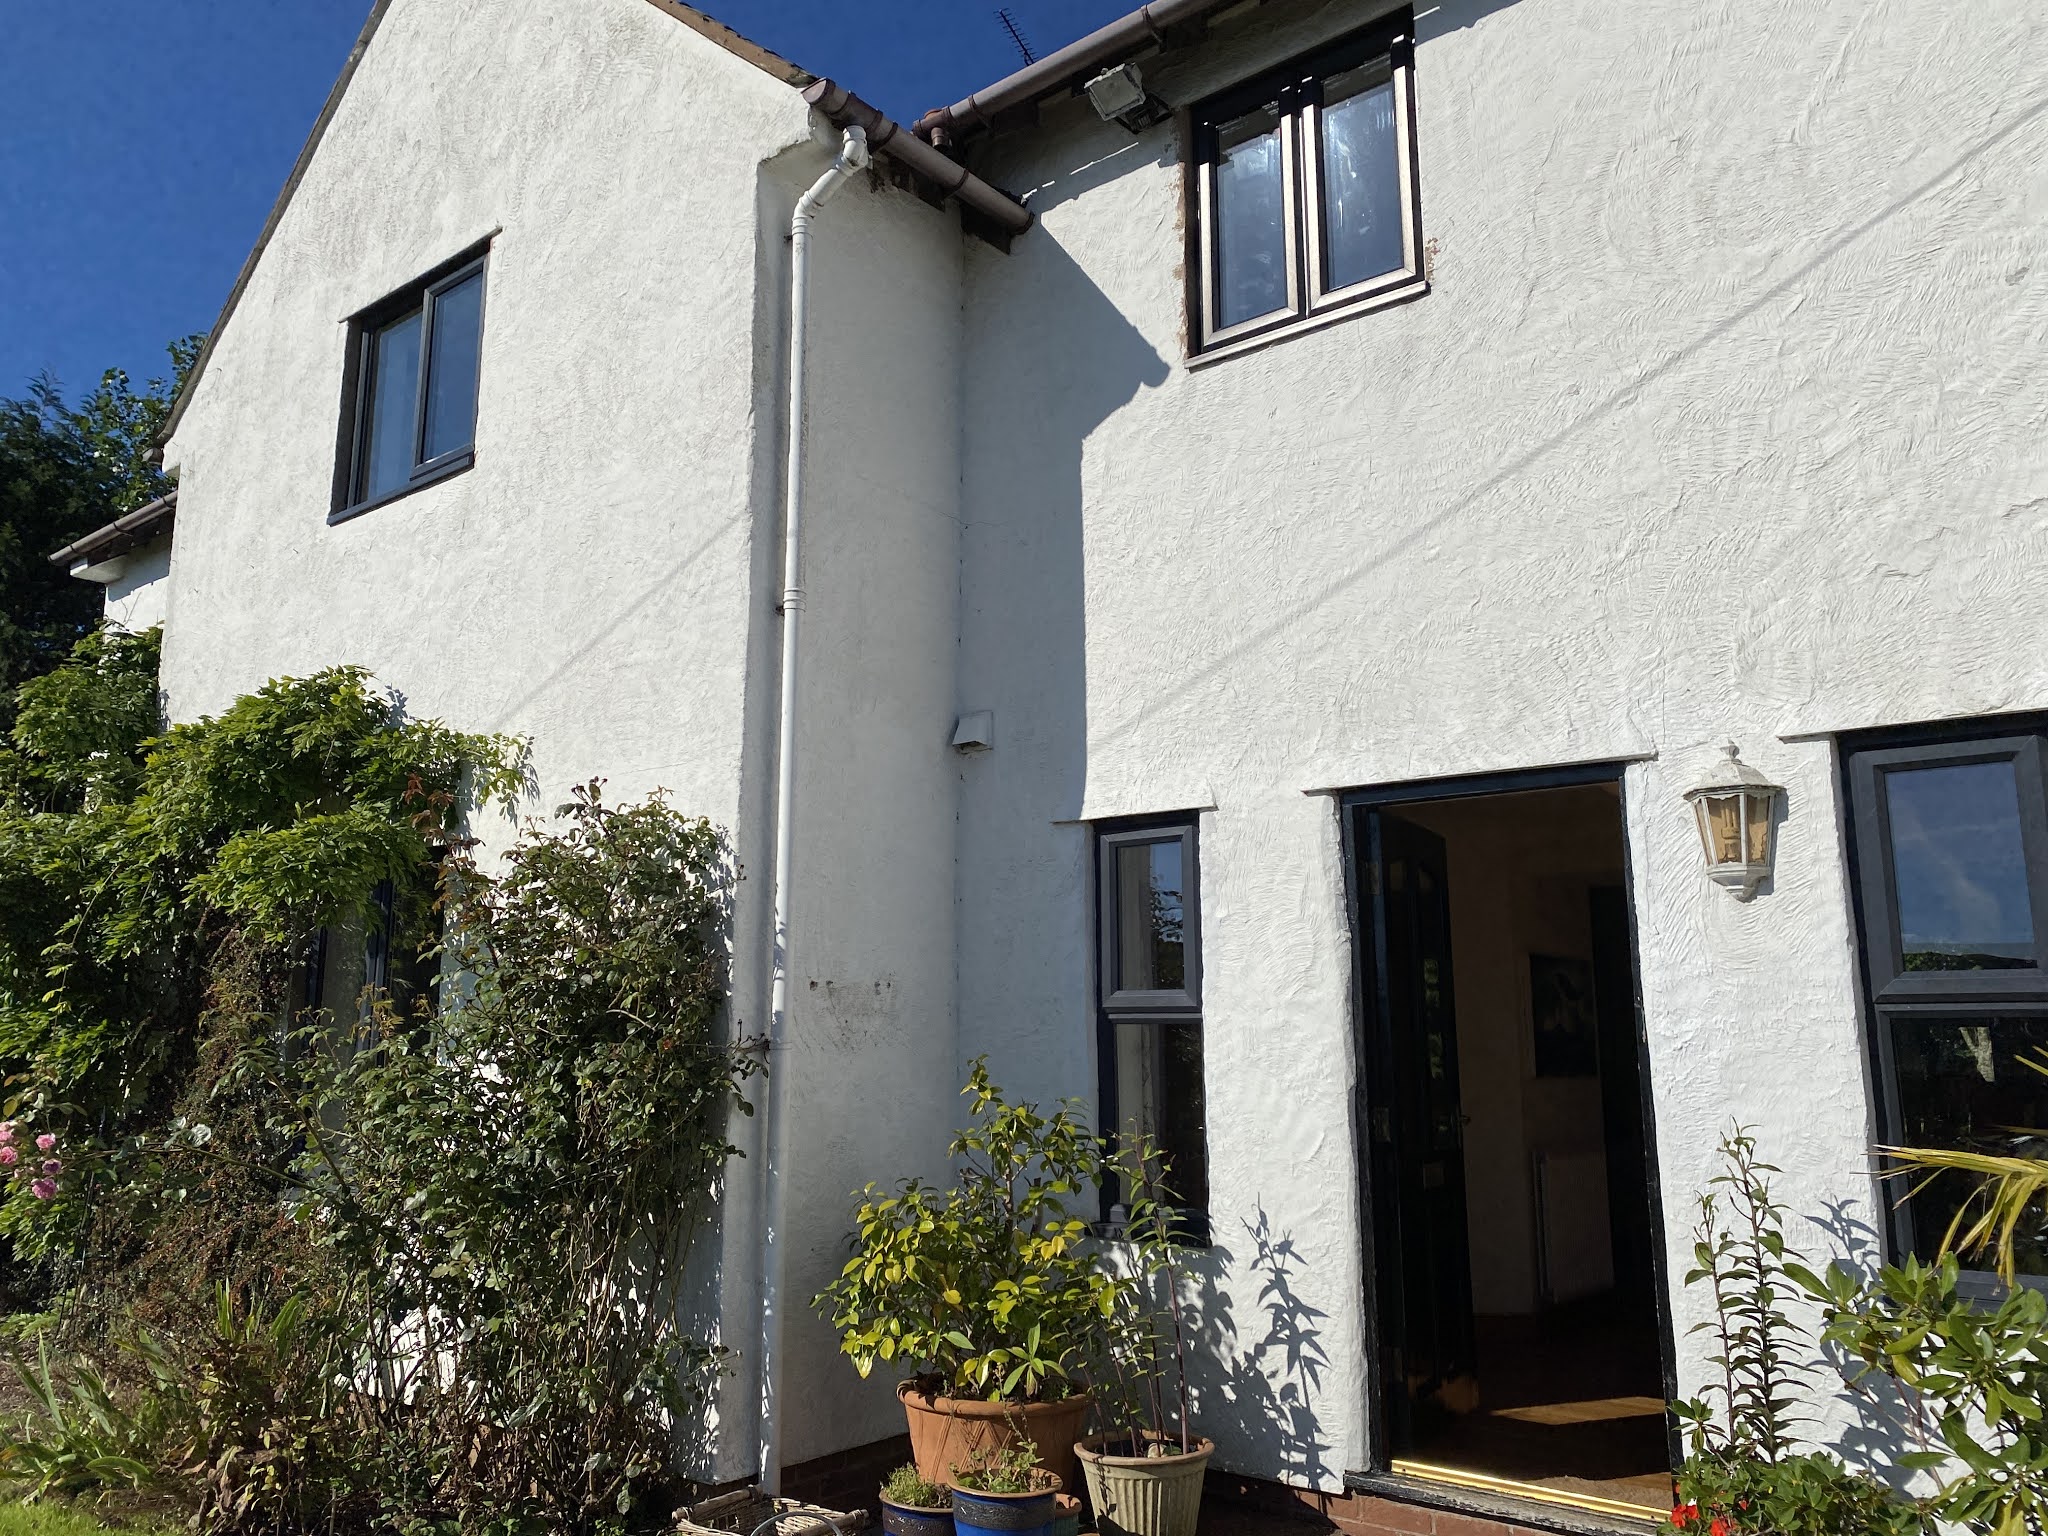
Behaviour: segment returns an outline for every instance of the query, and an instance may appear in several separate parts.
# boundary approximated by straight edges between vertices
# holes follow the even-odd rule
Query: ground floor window
[[[1843,754],[1862,955],[1868,994],[1881,1143],[2038,1156],[2048,1116],[2048,801],[2042,768],[2048,753],[2048,721],[1987,722],[1845,739]],[[1957,1180],[1939,1180],[1891,1207],[1893,1255],[1933,1255],[1969,1188]],[[2048,1278],[2048,1241],[2023,1235],[2016,1251],[2021,1272]]]
[[[1201,939],[1196,818],[1190,816],[1106,825],[1098,830],[1096,847],[1099,1002],[1100,1099],[1105,1132],[1123,1146],[1143,1138],[1162,1150],[1170,1164],[1169,1179],[1192,1229],[1205,1226],[1208,1192],[1201,1000]],[[1119,1192],[1107,1189],[1105,1199],[1113,1204]]]

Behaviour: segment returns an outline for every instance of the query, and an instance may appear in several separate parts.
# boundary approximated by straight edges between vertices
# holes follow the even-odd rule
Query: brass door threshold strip
[[[1403,1476],[1635,1521],[1658,1523],[1667,1516],[1664,1510],[1502,1478],[1474,1471],[1397,1458],[1391,1462],[1391,1470]]]

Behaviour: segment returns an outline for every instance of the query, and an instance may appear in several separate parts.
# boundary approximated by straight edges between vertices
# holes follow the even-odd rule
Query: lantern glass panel
[[[1747,857],[1750,864],[1762,865],[1768,861],[1773,796],[1753,791],[1745,794],[1744,799],[1747,824]]]
[[[1742,862],[1744,845],[1742,804],[1744,797],[1738,792],[1702,794],[1695,803],[1706,857],[1710,866],[1720,866]]]

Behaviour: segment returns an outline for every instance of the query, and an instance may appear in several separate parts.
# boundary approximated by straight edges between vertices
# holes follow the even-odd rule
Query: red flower
[[[1734,1528],[1730,1522],[1724,1517],[1716,1516],[1712,1521],[1709,1527],[1709,1536],[1730,1536]]]
[[[1699,1510],[1696,1503],[1687,1503],[1673,1507],[1670,1519],[1673,1526],[1682,1530],[1696,1522],[1699,1517]]]

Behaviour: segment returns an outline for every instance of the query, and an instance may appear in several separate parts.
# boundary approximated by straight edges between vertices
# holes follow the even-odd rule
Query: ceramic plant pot
[[[1194,1536],[1198,1522],[1206,1468],[1215,1447],[1208,1439],[1191,1440],[1191,1450],[1180,1453],[1177,1441],[1166,1442],[1160,1455],[1135,1455],[1130,1435],[1096,1436],[1075,1446],[1101,1536]]]
[[[1056,1496],[1053,1536],[1079,1536],[1083,1507],[1081,1501],[1073,1495],[1062,1492]]]
[[[884,1497],[879,1500],[882,1510],[882,1526],[886,1536],[955,1536],[955,1525],[951,1510],[946,1508],[935,1509],[895,1503]]]
[[[1058,1489],[1057,1484],[1040,1492],[1013,1494],[982,1493],[954,1487],[952,1493],[954,1525],[958,1536],[1053,1536],[1057,1512]]]
[[[897,1390],[905,1410],[914,1463],[920,1476],[931,1483],[950,1484],[955,1464],[965,1466],[976,1450],[1005,1448],[1019,1439],[1031,1441],[1038,1453],[1039,1465],[1059,1479],[1061,1488],[1078,1488],[1080,1474],[1073,1450],[1092,1402],[1085,1396],[1046,1402],[999,1402],[928,1395],[906,1381]]]

